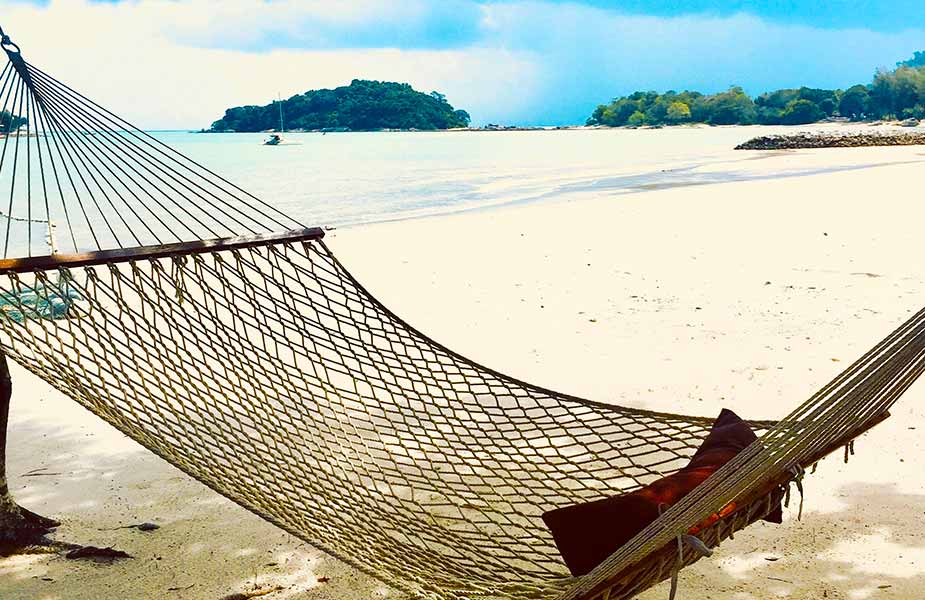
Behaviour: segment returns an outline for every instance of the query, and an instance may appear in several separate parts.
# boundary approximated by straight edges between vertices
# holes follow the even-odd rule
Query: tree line
[[[286,129],[319,130],[345,130],[364,131],[382,129],[410,129],[435,130],[469,126],[470,117],[466,111],[453,109],[442,93],[434,92],[427,94],[416,91],[408,84],[354,79],[350,85],[331,89],[312,90],[281,101]],[[256,132],[280,128],[280,105],[276,102],[262,106],[245,106],[226,109],[223,117],[212,124],[211,131]]]
[[[590,125],[630,126],[696,123],[719,125],[745,124],[787,125],[808,124],[834,117],[842,117],[857,121],[880,119],[925,119],[925,51],[915,53],[911,59],[897,63],[894,70],[877,70],[870,84],[832,90],[806,87],[776,90],[752,98],[736,85],[721,93],[707,95],[694,91],[656,93],[639,91],[627,96],[616,98],[608,104],[598,106],[586,122]]]

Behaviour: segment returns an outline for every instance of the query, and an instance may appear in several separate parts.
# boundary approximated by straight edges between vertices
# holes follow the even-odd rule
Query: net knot
[[[1,47],[8,52],[15,54],[20,54],[20,49],[17,44],[12,41],[9,35],[4,32],[0,27],[0,47]]]

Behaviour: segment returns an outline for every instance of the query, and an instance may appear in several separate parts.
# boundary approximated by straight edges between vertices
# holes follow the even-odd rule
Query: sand
[[[334,231],[328,244],[371,292],[421,330],[475,360],[539,384],[602,401],[673,412],[713,415],[726,406],[749,418],[782,417],[925,302],[925,261],[921,261],[923,206],[920,197],[923,150],[912,147],[770,153],[755,163],[768,177],[752,181],[673,188],[618,195],[594,189],[543,203]],[[98,546],[113,545],[135,556],[111,565],[69,561],[57,556],[37,555],[0,559],[0,598],[68,599],[218,598],[255,589],[283,588],[262,598],[398,598],[395,592],[250,515],[150,454],[16,366],[9,459],[12,489],[23,505],[64,522],[55,539]],[[919,598],[925,583],[925,450],[918,434],[925,430],[925,383],[918,383],[896,406],[893,417],[859,440],[850,463],[830,457],[807,482],[803,520],[797,523],[794,503],[781,526],[757,524],[680,576],[684,600],[792,598]],[[772,175],[785,160],[819,166],[818,174],[780,179]],[[147,533],[120,527],[147,521],[162,527]],[[667,598],[664,584],[641,596],[646,599]]]

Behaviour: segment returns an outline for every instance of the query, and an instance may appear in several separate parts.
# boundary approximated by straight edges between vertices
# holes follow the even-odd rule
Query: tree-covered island
[[[437,92],[427,94],[416,91],[408,84],[354,79],[350,85],[331,89],[314,90],[282,100],[285,129],[314,130],[363,131],[393,129],[441,130],[468,126],[471,117],[466,111],[454,109],[447,101],[444,95]],[[280,109],[278,101],[264,106],[244,106],[227,109],[223,117],[212,124],[211,132],[256,132],[280,128]]]
[[[751,99],[741,87],[732,87],[724,92],[708,95],[693,91],[657,93],[653,92],[636,92],[628,96],[616,98],[608,104],[598,106],[587,121],[587,125],[630,126],[702,123],[717,125],[749,124],[784,125],[808,124],[835,117],[845,118],[857,121],[868,120],[925,119],[925,52],[916,52],[912,59],[898,63],[894,70],[878,70],[870,84],[853,86],[845,90],[830,90],[805,87],[772,91]]]

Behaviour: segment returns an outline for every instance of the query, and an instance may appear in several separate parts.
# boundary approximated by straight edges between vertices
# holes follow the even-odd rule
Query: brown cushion
[[[556,545],[573,576],[585,575],[657,518],[659,514],[682,498],[758,438],[751,428],[732,411],[723,409],[704,441],[686,466],[677,472],[632,492],[581,504],[559,508],[544,514],[543,519],[552,532]],[[764,520],[781,523],[781,510],[779,506]],[[719,514],[725,516],[735,508],[727,507]]]

